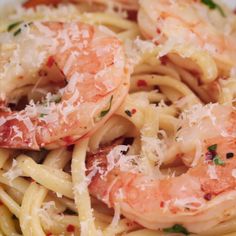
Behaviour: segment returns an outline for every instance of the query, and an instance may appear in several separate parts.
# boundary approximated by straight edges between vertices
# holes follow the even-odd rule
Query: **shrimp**
[[[232,11],[217,4],[214,10],[200,1],[186,0],[178,0],[174,1],[170,0],[162,0],[158,1],[152,0],[141,0],[138,16],[138,21],[141,31],[146,38],[154,40],[158,44],[166,44],[174,48],[179,45],[184,45],[186,46],[191,45],[196,49],[206,51],[212,56],[222,70],[226,66],[229,75],[231,69],[236,66],[236,56],[235,52],[236,48],[236,30],[235,28],[236,18]]]
[[[0,80],[1,105],[0,110],[0,147],[12,148],[38,149],[42,147],[49,148],[54,148],[65,145],[69,145],[84,136],[88,136],[104,123],[115,111],[128,93],[130,73],[130,66],[126,61],[122,44],[113,34],[94,26],[82,23],[35,22],[29,24],[23,23],[8,32],[2,33],[0,40],[2,42],[1,61],[3,70],[0,75],[5,78]],[[43,100],[36,102],[32,101],[23,109],[19,111],[12,110],[6,105],[9,103],[8,98],[18,88],[34,84],[33,90],[37,90],[38,83],[46,84],[49,80],[53,87],[58,83],[66,85],[53,94],[49,92]]]
[[[39,5],[59,5],[57,4],[64,2],[61,0],[28,0],[22,5],[26,8],[31,8],[35,7]]]
[[[116,5],[114,6],[119,6],[123,9],[132,10],[138,10],[138,1],[136,0],[112,0],[114,1],[108,0],[28,0],[22,5],[26,8],[30,8],[35,7],[38,5],[57,5],[60,3],[66,2],[77,3],[81,2],[88,3],[93,3],[91,2],[97,3],[104,4],[108,5],[112,3]]]
[[[112,3],[115,6],[121,7],[122,9],[131,10],[138,10],[138,0],[80,0],[78,1],[85,2],[92,2],[104,4],[108,5]]]
[[[149,229],[169,231],[167,230],[177,224],[183,226],[188,231],[194,233],[199,233],[231,218],[236,216],[236,211],[235,207],[236,201],[236,137],[235,128],[236,123],[235,119],[236,111],[232,108],[225,105],[219,105],[215,104],[212,109],[209,117],[202,114],[202,122],[209,127],[198,126],[202,136],[201,143],[201,154],[197,162],[184,173],[177,176],[167,176],[161,179],[150,176],[139,171],[134,171],[136,165],[128,171],[120,165],[114,164],[112,169],[109,167],[111,155],[110,151],[113,147],[104,148],[97,153],[88,155],[87,160],[87,167],[89,171],[95,159],[100,164],[98,172],[92,180],[89,186],[90,193],[111,207],[115,208],[119,207],[121,213],[126,217]],[[187,131],[191,130],[191,125],[197,124],[198,120],[182,128],[179,134],[186,138],[198,139],[198,136],[194,137],[193,133],[189,132],[189,136],[187,137]],[[209,130],[210,135],[203,137]],[[123,158],[129,158],[124,155]],[[186,153],[190,153],[190,149]],[[196,113],[191,114],[196,116]]]

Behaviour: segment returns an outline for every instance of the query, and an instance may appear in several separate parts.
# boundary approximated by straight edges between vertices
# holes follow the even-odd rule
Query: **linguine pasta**
[[[90,193],[89,185],[93,182],[93,178],[99,170],[88,166],[88,156],[94,155],[101,149],[119,143],[110,150],[108,157],[113,158],[120,157],[119,167],[126,171],[133,171],[161,179],[184,174],[191,165],[198,161],[199,156],[194,145],[202,145],[187,139],[189,146],[184,148],[193,151],[193,160],[188,158],[182,160],[178,158],[181,154],[175,142],[182,137],[179,133],[185,121],[184,114],[190,119],[188,112],[193,114],[191,118],[196,120],[203,114],[208,114],[212,103],[226,104],[232,107],[235,103],[236,79],[235,68],[222,63],[206,50],[202,50],[186,42],[176,46],[172,42],[158,43],[154,40],[146,40],[141,31],[135,16],[136,6],[124,9],[123,5],[113,8],[112,3],[105,6],[103,2],[87,3],[83,1],[76,4],[66,3],[60,4],[56,7],[41,5],[34,8],[25,9],[21,6],[13,7],[8,15],[1,19],[0,32],[5,32],[9,26],[17,22],[53,21],[68,22],[74,22],[78,21],[98,26],[104,31],[112,33],[122,41],[125,48],[125,52],[132,71],[130,81],[130,90],[121,105],[105,123],[88,137],[84,137],[73,145],[52,150],[47,150],[43,148],[39,151],[4,148],[0,148],[0,235],[14,236],[21,235],[28,236],[73,235],[90,236],[101,235],[105,236],[118,235],[134,236],[173,235],[167,230],[152,230],[123,215],[119,206],[110,207]],[[236,231],[236,221],[235,215],[203,230],[195,235],[234,235]],[[37,88],[41,96],[47,92],[40,90],[35,83],[25,86],[20,86],[12,92],[10,102],[19,105],[25,101],[15,98],[24,97],[28,102],[32,99],[38,101]],[[222,26],[229,24],[235,32],[236,26],[236,17],[232,15],[228,20],[214,15]],[[0,86],[7,86],[8,81],[3,81]],[[115,164],[109,162],[108,167],[114,168]],[[182,230],[173,233],[186,233]],[[231,11],[223,7],[224,12]],[[4,70],[1,66],[0,73]]]

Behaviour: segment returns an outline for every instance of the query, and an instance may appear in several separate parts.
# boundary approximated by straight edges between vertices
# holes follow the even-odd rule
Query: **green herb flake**
[[[181,130],[183,128],[181,126],[177,128],[177,132]]]
[[[60,98],[62,97],[59,97],[55,99],[54,102],[56,103],[60,103],[62,99]]]
[[[130,110],[126,110],[124,111],[126,114],[127,115],[130,117],[132,117],[132,114]]]
[[[213,144],[215,145],[212,145],[208,147],[208,151],[216,151],[217,147],[217,144]]]
[[[9,25],[7,29],[8,33],[9,32],[23,22],[21,21],[17,21],[19,22],[15,22]]]
[[[111,108],[113,97],[112,95],[109,102],[109,107],[105,110],[101,111],[100,116],[100,118],[104,117],[110,110]]]
[[[221,166],[225,165],[225,162],[221,159],[219,155],[218,154],[214,156],[213,161],[215,165],[221,165]]]
[[[201,2],[209,7],[209,9],[217,9],[224,18],[226,16],[224,12],[220,6],[212,0],[201,0]]]
[[[190,234],[187,229],[183,227],[183,226],[179,224],[175,224],[175,225],[169,228],[167,228],[163,229],[164,232],[169,233],[181,233],[185,235],[189,235]]]
[[[16,36],[21,33],[21,28],[20,28],[14,32],[13,35]]]
[[[60,96],[56,96],[54,97],[49,101],[51,102],[60,103],[62,99]]]
[[[42,113],[38,116],[40,116],[40,118],[42,118],[48,114]]]

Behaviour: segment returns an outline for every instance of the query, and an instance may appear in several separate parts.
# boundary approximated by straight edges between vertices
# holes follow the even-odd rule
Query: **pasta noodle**
[[[56,6],[39,5],[27,10],[21,6],[16,6],[5,16],[0,16],[0,34],[5,34],[10,25],[21,22],[45,22],[49,21],[68,22],[82,22],[98,26],[101,30],[119,38],[124,44],[125,52],[132,69],[129,92],[120,106],[108,120],[94,131],[85,135],[72,145],[51,150],[42,149],[38,151],[22,150],[7,148],[0,148],[0,236],[42,236],[61,235],[70,236],[74,235],[89,236],[147,236],[170,235],[171,231],[151,230],[132,220],[124,216],[119,204],[112,204],[101,196],[97,199],[90,191],[89,187],[98,172],[102,170],[95,164],[91,170],[89,166],[88,156],[98,155],[98,163],[103,148],[119,146],[122,150],[118,154],[125,154],[130,160],[131,164],[119,162],[120,167],[133,173],[132,167],[138,173],[154,176],[158,179],[169,178],[186,173],[190,165],[187,157],[180,159],[184,155],[174,143],[178,139],[181,115],[189,109],[203,107],[204,104],[218,103],[235,106],[236,80],[233,67],[229,72],[229,64],[221,62],[206,50],[201,50],[188,42],[173,46],[173,42],[161,43],[154,43],[159,37],[147,41],[141,32],[137,20],[132,17],[132,13],[137,13],[139,6],[131,1],[116,1],[115,6],[107,1],[74,1],[74,5],[66,1]],[[40,81],[17,87],[9,97],[14,106],[24,107],[25,105],[21,98],[38,101],[41,96],[54,91],[53,84],[40,88]],[[233,236],[236,231],[236,219],[234,215],[209,228],[195,235],[203,236],[218,235]],[[4,46],[0,44],[0,56],[12,49],[10,45]],[[140,10],[139,15],[145,24],[145,11]],[[236,28],[236,19],[231,18],[233,32]],[[4,64],[0,60],[0,74],[4,73]],[[189,145],[191,155],[199,156]],[[0,86],[8,86],[5,81],[0,82]],[[112,152],[116,149],[111,149],[108,155],[112,156]],[[115,179],[110,188],[117,183]],[[204,110],[200,110],[201,115],[205,114]],[[198,161],[197,157],[190,164]],[[2,100],[0,92],[0,107]],[[108,160],[108,169],[111,163]],[[128,148],[123,150],[124,146]]]

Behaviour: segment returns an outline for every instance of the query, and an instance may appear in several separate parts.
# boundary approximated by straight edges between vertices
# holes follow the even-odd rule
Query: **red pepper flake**
[[[0,200],[0,206],[4,205],[3,204]]]
[[[55,61],[54,60],[53,56],[50,56],[48,59],[48,60],[46,64],[47,67],[51,68],[53,65]]]
[[[138,88],[139,87],[143,87],[147,86],[147,82],[144,80],[138,80],[137,83]]]
[[[208,201],[210,201],[212,198],[212,194],[210,193],[208,193],[204,195],[204,199]]]
[[[168,61],[168,60],[167,56],[163,56],[159,58],[161,62],[162,65],[166,65]]]
[[[65,142],[69,145],[73,143],[74,141],[72,137],[71,136],[67,136],[63,138],[64,143]]]
[[[158,27],[156,30],[157,35],[158,34],[162,33],[161,32],[161,31]]]
[[[208,161],[214,160],[213,159],[214,155],[215,156],[211,151],[207,151],[209,152],[206,152],[205,157],[207,158],[204,158]]]
[[[74,232],[75,230],[75,229],[74,225],[70,224],[69,224],[66,229],[68,233],[69,232]]]
[[[129,20],[137,22],[137,11],[132,10],[128,10],[130,11],[127,11],[128,16],[127,19],[129,19]]]
[[[163,208],[165,204],[164,201],[161,201],[160,203],[160,207]]]
[[[137,111],[134,107],[131,111],[132,114],[135,114]]]
[[[54,235],[50,232],[46,234],[46,236],[50,236]]]

